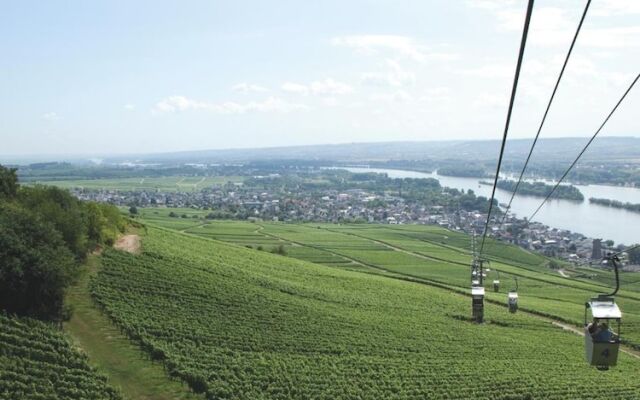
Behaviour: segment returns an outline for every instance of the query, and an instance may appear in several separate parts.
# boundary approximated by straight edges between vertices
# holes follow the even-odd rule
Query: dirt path
[[[574,326],[553,320],[549,320],[553,325],[561,328],[567,331],[569,331],[578,335],[584,337],[585,333],[580,329]],[[640,352],[626,347],[621,346],[619,350],[632,356],[640,359]]]
[[[190,392],[186,386],[179,381],[170,379],[161,364],[150,361],[147,354],[122,334],[118,328],[111,323],[110,319],[97,308],[90,293],[89,284],[91,277],[96,274],[100,267],[100,257],[90,255],[85,269],[77,284],[70,289],[65,300],[66,304],[73,306],[74,312],[70,321],[64,323],[64,329],[73,339],[76,346],[88,355],[90,363],[108,376],[109,382],[115,386],[121,388],[126,400],[203,400],[203,396],[199,396]]]
[[[115,249],[129,252],[135,254],[140,254],[141,243],[139,235],[133,234],[129,234],[123,236],[118,239],[114,245]]]
[[[558,272],[561,276],[565,278],[569,278],[570,276],[565,273],[564,270],[560,269],[559,268]]]

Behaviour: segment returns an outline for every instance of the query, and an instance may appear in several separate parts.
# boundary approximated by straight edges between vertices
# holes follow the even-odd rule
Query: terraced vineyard
[[[86,357],[73,348],[66,337],[54,328],[36,320],[12,318],[0,314],[0,399],[13,400],[39,400],[74,399],[117,400],[122,398],[118,391],[109,386],[105,378],[88,365]]]
[[[525,313],[509,314],[503,306],[487,305],[488,322],[480,326],[468,322],[469,298],[446,289],[320,265],[151,227],[143,242],[143,253],[138,256],[110,250],[103,255],[103,268],[92,286],[94,297],[113,321],[155,359],[163,361],[169,374],[187,382],[193,390],[206,393],[208,399],[358,399],[473,398],[482,399],[569,398],[600,397],[630,399],[640,397],[636,379],[640,370],[640,360],[621,353],[618,367],[604,374],[587,366],[583,360],[582,339]],[[318,231],[311,248],[338,256],[354,258],[387,263],[389,268],[420,268],[388,261],[401,252],[372,241],[343,234],[336,238],[329,230],[308,227]],[[291,241],[288,250],[300,245],[286,225],[271,229],[263,229]],[[427,259],[403,252],[423,262]]]
[[[251,236],[263,235],[270,239],[278,239],[285,243],[288,256],[323,264],[384,274],[391,273],[425,280],[450,287],[454,290],[467,292],[469,284],[470,240],[467,235],[433,226],[415,225],[397,226],[373,225],[296,224],[232,222],[212,222],[205,225],[192,228],[187,231],[196,234],[223,240],[229,228],[242,229]],[[520,306],[525,310],[557,319],[578,326],[582,324],[584,302],[593,295],[610,291],[613,278],[609,272],[597,270],[598,280],[567,279],[546,267],[548,260],[540,255],[524,251],[516,247],[492,241],[487,241],[486,252],[491,262],[489,266],[493,271],[488,276],[489,281],[499,277],[494,271],[499,271],[503,287],[500,293],[487,292],[488,299],[506,304],[506,291],[515,286],[514,277],[519,279]],[[624,339],[632,345],[640,349],[640,293],[635,286],[624,284],[640,274],[622,274],[623,287],[618,298],[625,315]],[[322,255],[313,258],[310,253]]]

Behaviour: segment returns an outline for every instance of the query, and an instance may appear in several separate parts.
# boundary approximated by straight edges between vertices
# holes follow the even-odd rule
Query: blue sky
[[[416,0],[342,1],[324,0],[320,2],[294,1],[26,1],[4,2],[0,16],[0,155],[48,154],[103,154],[394,140],[495,139],[501,137],[526,4],[526,0]],[[592,5],[542,137],[590,136],[640,69],[640,0],[595,0]],[[583,7],[584,0],[537,0],[512,126],[512,137],[533,137]],[[636,88],[602,135],[639,135],[640,94]]]

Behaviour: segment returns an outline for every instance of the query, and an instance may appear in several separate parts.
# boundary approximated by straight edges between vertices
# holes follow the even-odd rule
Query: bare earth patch
[[[139,235],[129,234],[130,235],[125,235],[119,238],[114,245],[115,249],[124,251],[129,252],[135,254],[140,254],[140,245],[141,243]]]

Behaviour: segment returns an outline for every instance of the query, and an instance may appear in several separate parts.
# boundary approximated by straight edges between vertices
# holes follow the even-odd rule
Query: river
[[[582,192],[585,198],[585,202],[580,202],[558,199],[549,200],[533,219],[554,228],[565,229],[586,235],[587,237],[609,239],[628,245],[640,242],[640,213],[593,204],[587,200],[591,197],[618,200],[623,202],[640,203],[640,188],[634,188],[598,185],[574,185]],[[471,189],[478,195],[490,197],[492,186],[479,184],[480,179],[474,178],[454,177],[437,175],[437,172],[427,173],[403,170],[351,167],[345,169],[354,172],[370,172],[385,173],[392,178],[436,178],[442,186],[466,190]],[[541,203],[542,198],[522,195],[517,195],[512,204],[511,211],[520,218],[529,217]],[[508,203],[511,193],[497,188],[496,197],[500,204]]]

